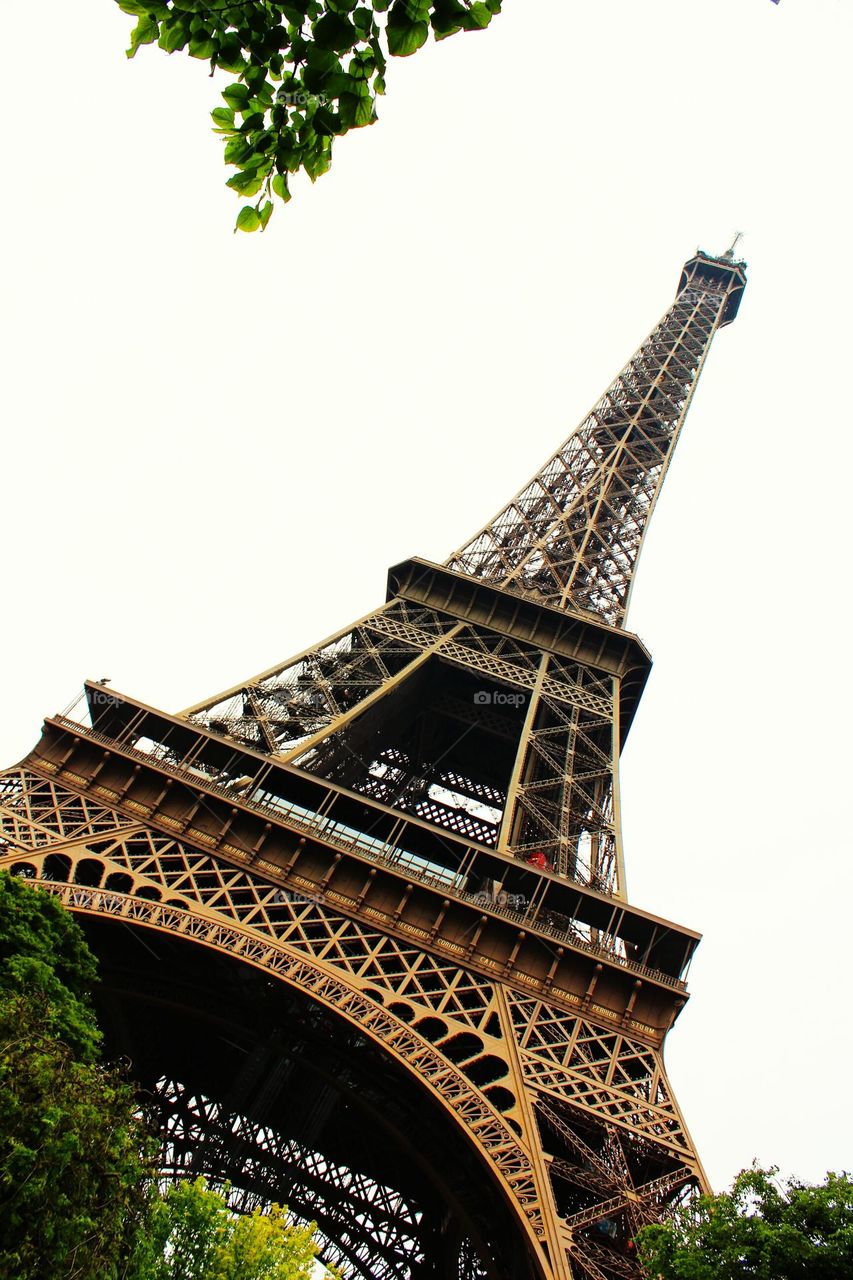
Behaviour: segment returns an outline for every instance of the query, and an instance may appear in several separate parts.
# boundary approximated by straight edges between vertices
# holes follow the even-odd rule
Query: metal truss
[[[632,581],[647,524],[669,464],[712,339],[718,327],[732,318],[731,297],[744,286],[742,274],[732,261],[712,260],[701,254],[686,266],[675,302],[581,424],[535,476],[487,525],[448,559],[448,567],[536,597],[552,605],[592,611],[613,626],[624,624]]]
[[[186,711],[194,721],[247,746],[356,790],[484,845],[500,848],[604,892],[622,894],[624,883],[618,814],[619,686],[612,674],[588,662],[575,661],[481,625],[468,624],[450,611],[397,598],[308,651]],[[673,306],[589,415],[529,484],[491,522],[446,562],[450,570],[563,610],[580,611],[622,627],[641,544],[715,330],[733,318],[744,279],[741,265],[701,254],[686,265]],[[436,676],[455,668],[469,673],[469,682]],[[472,751],[456,748],[468,736]]]
[[[221,1104],[164,1077],[156,1089],[156,1112],[164,1142],[160,1168],[165,1179],[205,1175],[213,1185],[228,1186],[231,1205],[242,1212],[274,1202],[285,1202],[295,1218],[318,1225],[324,1261],[344,1269],[350,1280],[395,1280],[423,1262],[425,1252],[421,1228],[422,1213],[397,1192],[248,1117],[227,1113]]]
[[[556,871],[607,893],[620,891],[613,778],[617,762],[616,717],[619,686],[612,676],[584,663],[542,653],[539,648],[483,627],[460,623],[451,616],[397,600],[284,667],[189,713],[193,721],[240,743],[482,844],[511,851],[523,859],[535,854]],[[463,749],[470,734],[474,741],[495,740],[502,749],[472,760]]]
[[[20,767],[0,775],[0,864],[57,897],[93,932],[106,974],[105,1008],[161,1117],[164,1177],[204,1174],[231,1189],[237,1208],[277,1200],[319,1227],[325,1258],[368,1280],[639,1280],[633,1236],[707,1184],[663,1067],[663,1040],[686,1000],[685,972],[699,936],[627,902],[619,800],[618,758],[650,668],[649,654],[623,626],[643,538],[713,337],[737,313],[746,273],[730,252],[719,259],[700,252],[685,265],[673,306],[578,429],[501,512],[442,566],[414,558],[390,570],[387,603],[319,644],[174,716],[92,683],[84,690],[85,709],[46,719],[41,741]]]
[[[3,865],[45,887],[82,916],[99,916],[175,936],[227,954],[312,994],[372,1037],[446,1107],[489,1164],[533,1247],[551,1240],[542,1275],[636,1275],[625,1249],[638,1223],[659,1215],[682,1189],[700,1184],[702,1173],[666,1077],[658,1047],[528,995],[511,984],[488,982],[458,961],[433,952],[426,940],[403,940],[379,928],[369,929],[317,900],[280,893],[266,878],[223,864],[183,842],[160,835],[100,803],[25,768],[6,773],[0,785]],[[167,1170],[192,1169],[228,1177],[249,1194],[285,1199],[289,1193],[296,1212],[319,1222],[335,1257],[344,1257],[367,1275],[407,1275],[408,1258],[417,1262],[420,1225],[400,1194],[353,1175],[254,1118],[239,1120],[212,1100],[188,1095],[170,1080],[163,1095],[171,1109]],[[553,1255],[553,1239],[559,1239],[563,1261]],[[348,1205],[340,1193],[344,1184],[353,1190]],[[368,1229],[368,1206],[379,1232]]]

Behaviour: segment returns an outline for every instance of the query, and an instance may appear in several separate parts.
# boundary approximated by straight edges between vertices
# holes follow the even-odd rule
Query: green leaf
[[[397,1],[389,14],[386,30],[389,52],[395,56],[409,56],[421,48],[428,38],[429,26],[425,20],[410,18],[407,4]]]
[[[488,26],[492,17],[492,12],[487,5],[480,0],[476,0],[469,8],[469,20],[473,27],[482,29]]]
[[[248,65],[243,73],[243,78],[246,83],[254,95],[260,92],[266,81],[266,71],[265,66],[255,63]]]
[[[256,171],[260,170],[265,174],[269,172],[271,165],[270,157],[266,153],[267,147],[270,140],[263,135],[254,136],[250,141],[253,153],[240,163],[245,171]]]
[[[272,130],[264,130],[251,135],[250,141],[257,159],[250,160],[245,167],[256,167],[259,162],[266,160],[268,152],[275,146],[277,138],[276,132]]]
[[[253,150],[251,143],[239,134],[229,140],[225,147],[224,158],[226,163],[241,166],[252,156]]]
[[[377,69],[383,73],[387,65],[383,47],[378,38],[378,34],[374,34],[370,36],[369,43],[370,48],[374,56]]]
[[[327,172],[331,164],[331,153],[327,147],[321,150],[313,149],[306,152],[302,165],[312,182]],[[328,139],[322,139],[321,142],[327,143]]]
[[[158,0],[118,0],[119,8],[124,12],[133,16],[145,16],[157,19],[168,17],[170,13],[168,5]]]
[[[340,60],[332,50],[321,47],[315,44],[310,44],[306,52],[307,65],[315,72],[325,74],[342,69]]]
[[[302,165],[302,154],[301,149],[298,144],[294,141],[293,145],[285,146],[280,146],[276,155],[276,166],[280,169],[286,169],[289,173],[294,173],[298,171]]]
[[[136,26],[131,33],[131,41],[130,48],[126,51],[128,59],[134,57],[137,50],[141,45],[156,42],[159,36],[159,26],[157,21],[145,16],[141,16]]]
[[[347,93],[342,95],[340,99],[340,112],[341,122],[347,127],[361,127],[372,123],[375,117],[373,100],[369,97]]]
[[[241,210],[237,217],[235,229],[246,232],[253,232],[257,230],[261,227],[261,219],[257,210],[252,206],[246,205]]]
[[[252,109],[257,110],[262,110],[268,108],[272,105],[275,96],[273,86],[269,84],[264,80],[261,84],[253,86],[253,96],[251,100]]]
[[[435,0],[435,6],[431,16],[431,25],[437,40],[444,39],[462,29],[464,21],[468,19],[468,9],[458,0]]]
[[[455,13],[444,13],[436,11],[431,15],[431,24],[436,40],[442,40],[462,29],[461,21]]]
[[[338,72],[332,73],[325,77],[322,87],[324,96],[328,98],[338,98],[341,94],[353,91],[353,82],[351,77],[346,72]]]
[[[265,230],[273,211],[273,205],[271,201],[266,201],[260,208],[258,211],[261,230]]]
[[[251,112],[244,117],[241,127],[241,131],[245,134],[257,131],[263,128],[264,122],[264,114],[260,112]]]
[[[216,51],[218,47],[217,43],[209,37],[191,38],[188,47],[188,51],[190,55],[196,58],[204,60],[210,59]]]
[[[435,0],[396,0],[395,7],[402,9],[411,22],[420,21],[428,21],[429,13],[434,6]]]
[[[341,117],[326,106],[319,106],[313,116],[313,124],[318,134],[325,136],[335,136],[342,132]]]
[[[272,189],[274,194],[280,198],[286,203],[292,198],[288,187],[286,175],[280,174],[276,174],[272,180]]]
[[[265,174],[252,169],[247,171],[238,173],[228,179],[226,184],[240,195],[249,196],[256,194],[264,183]]]
[[[236,35],[229,33],[220,42],[220,46],[216,56],[217,65],[224,70],[239,73],[246,72],[246,61],[243,55],[240,39]]]
[[[228,106],[236,110],[241,110],[247,103],[251,95],[247,86],[241,83],[234,83],[222,91],[222,95]]]
[[[354,55],[349,65],[350,74],[358,80],[365,81],[369,79],[376,66],[375,57],[372,50],[366,49]]]
[[[332,12],[328,12],[315,23],[313,29],[314,39],[319,48],[341,53],[347,52],[351,48],[358,38],[355,26],[346,16]]]
[[[186,45],[189,37],[188,25],[182,16],[179,20],[162,24],[159,42],[159,47],[170,53],[182,48]]]
[[[211,118],[218,129],[222,131],[229,131],[233,130],[235,123],[235,116],[233,110],[226,108],[216,108],[211,113]]]

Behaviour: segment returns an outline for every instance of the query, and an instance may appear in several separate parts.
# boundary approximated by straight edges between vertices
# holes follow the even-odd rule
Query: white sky
[[[392,67],[378,125],[338,141],[332,172],[276,212],[265,236],[231,235],[237,208],[206,113],[220,101],[203,65],[146,48],[129,64],[123,54],[131,21],[113,5],[45,0],[4,13],[6,133],[2,210],[3,282],[0,388],[4,421],[2,531],[6,551],[2,757],[11,764],[35,742],[42,716],[60,708],[88,675],[174,710],[284,658],[382,601],[386,567],[413,553],[442,561],[524,482],[585,412],[670,303],[682,263],[699,245],[720,252],[742,228],[750,280],[738,321],[717,337],[646,545],[630,620],[657,662],[623,760],[625,843],[631,899],[706,933],[691,973],[693,997],[666,1046],[671,1078],[713,1182],[720,1187],[755,1155],[807,1178],[852,1165],[849,1089],[850,1027],[849,603],[851,104],[852,13],[840,0],[511,1],[487,33],[457,36]]]

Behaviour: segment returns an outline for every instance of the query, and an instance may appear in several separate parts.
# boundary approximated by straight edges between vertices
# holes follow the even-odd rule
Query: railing
[[[236,801],[257,813],[298,832],[319,838],[344,852],[355,852],[373,862],[400,871],[428,887],[447,893],[460,900],[527,930],[532,929],[554,942],[616,965],[627,971],[678,992],[687,992],[686,983],[664,972],[630,959],[616,949],[622,942],[617,938],[608,946],[584,937],[571,926],[558,928],[526,912],[517,911],[496,899],[489,899],[463,889],[458,875],[448,871],[440,875],[419,865],[425,860],[396,845],[374,839],[328,817],[284,801],[272,806],[252,798],[255,778],[237,793],[232,785],[218,783],[202,771],[183,767],[84,725],[65,714],[55,716],[55,722],[72,732],[146,763],[156,762],[158,770],[194,787],[200,786],[232,804]],[[222,849],[257,868],[265,867],[280,875],[280,867],[236,846],[222,842]]]

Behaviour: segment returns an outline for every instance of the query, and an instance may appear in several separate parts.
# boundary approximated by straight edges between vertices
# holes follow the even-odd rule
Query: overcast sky
[[[263,236],[231,235],[237,208],[207,112],[220,101],[203,64],[148,49],[125,61],[129,19],[112,4],[42,0],[4,13],[7,148],[2,173],[3,317],[0,337],[5,578],[3,760],[17,761],[36,740],[42,716],[70,702],[85,677],[110,676],[117,688],[174,711],[286,657],[381,602],[387,567],[412,554],[443,560],[526,480],[580,419],[671,302],[682,263],[699,245],[720,253],[740,229],[750,278],[738,321],[717,336],[647,541],[628,623],[652,650],[655,667],[623,758],[625,846],[631,900],[705,933],[691,973],[692,998],[666,1045],[670,1076],[712,1180],[719,1188],[755,1156],[808,1178],[853,1164],[851,1121],[849,727],[850,527],[851,7],[836,0],[608,0],[511,0],[487,32],[456,37],[391,66],[378,124],[337,141],[333,170],[314,186],[302,180]]]

